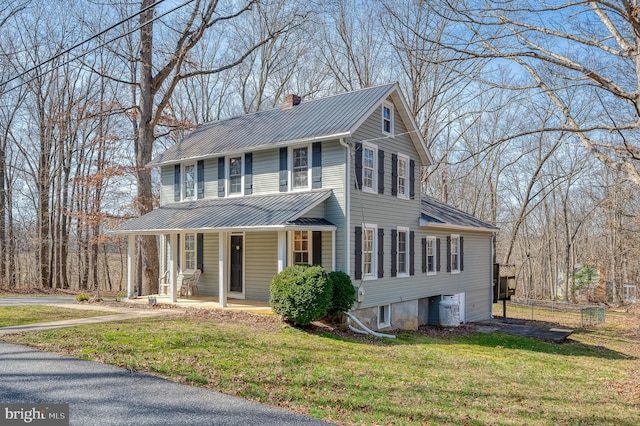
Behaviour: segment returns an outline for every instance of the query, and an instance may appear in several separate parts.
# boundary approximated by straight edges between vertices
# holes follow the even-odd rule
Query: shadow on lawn
[[[406,345],[427,345],[431,344],[444,345],[473,345],[496,348],[496,350],[522,350],[566,356],[577,356],[616,360],[633,360],[639,358],[598,345],[588,345],[569,338],[563,343],[556,343],[508,334],[497,330],[488,331],[473,324],[467,324],[456,328],[430,327],[422,327],[417,331],[407,331],[397,330],[391,333],[397,335],[396,339],[383,339],[371,336],[357,334],[352,332],[324,327],[306,327],[301,330],[325,338],[359,344],[375,346]],[[573,334],[585,334],[596,333],[590,330],[578,329]]]

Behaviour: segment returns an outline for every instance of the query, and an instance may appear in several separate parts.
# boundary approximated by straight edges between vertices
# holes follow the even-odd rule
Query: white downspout
[[[133,267],[134,269],[135,245],[135,240],[136,236],[134,234],[130,234],[128,237],[127,263],[127,297],[132,298],[134,294],[133,287],[134,289],[134,274]]]
[[[372,335],[376,337],[382,337],[394,339],[397,337],[394,335],[376,332],[372,330],[367,327],[354,316],[349,313],[345,313],[347,316],[349,321],[355,322],[361,329],[354,328],[349,322],[349,329],[357,333],[364,334],[368,334]]]
[[[351,165],[350,167],[351,153],[351,146],[341,138],[339,143],[346,148],[346,158],[345,183],[345,221],[346,223],[344,240],[345,238],[345,271],[349,276],[351,272],[350,265],[350,234],[351,230],[350,225],[350,192],[351,188],[350,181],[351,172],[350,174]]]

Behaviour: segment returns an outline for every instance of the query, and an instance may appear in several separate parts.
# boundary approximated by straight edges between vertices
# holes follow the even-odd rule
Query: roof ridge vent
[[[289,94],[285,96],[284,101],[282,106],[282,110],[286,110],[291,109],[295,106],[299,105],[300,104],[302,100],[300,96],[293,94]]]

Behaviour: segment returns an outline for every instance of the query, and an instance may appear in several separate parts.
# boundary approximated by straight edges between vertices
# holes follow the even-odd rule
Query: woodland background
[[[125,219],[150,211],[158,203],[159,175],[143,165],[201,123],[280,106],[285,94],[294,93],[307,100],[397,80],[436,163],[423,173],[423,188],[427,193],[499,227],[495,261],[517,265],[518,296],[541,299],[573,299],[572,276],[582,265],[599,272],[599,280],[612,283],[614,302],[621,301],[623,283],[640,283],[639,189],[640,185],[640,23],[636,1],[614,0],[606,2],[514,1],[238,0],[74,1],[4,0],[0,20],[0,287],[39,287],[119,291],[126,287],[126,242],[106,232]],[[157,241],[145,236],[138,243],[138,284],[144,293],[154,292],[158,276]]]

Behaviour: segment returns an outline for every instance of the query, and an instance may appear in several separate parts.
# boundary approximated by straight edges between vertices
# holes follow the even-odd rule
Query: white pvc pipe
[[[367,327],[354,316],[348,313],[345,313],[349,319],[355,322],[358,326],[362,328],[362,331],[365,333],[372,335],[376,337],[382,337],[394,339],[397,337],[395,335],[387,334],[376,332],[372,330]],[[352,329],[351,325],[349,329]],[[360,331],[355,331],[358,332]]]

